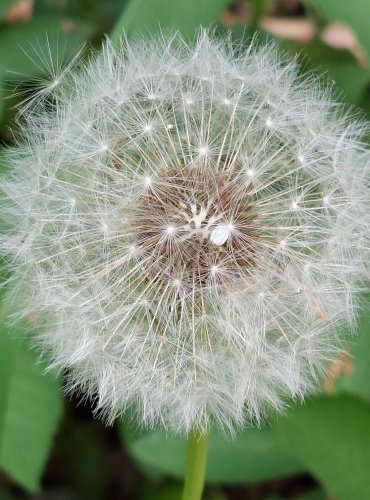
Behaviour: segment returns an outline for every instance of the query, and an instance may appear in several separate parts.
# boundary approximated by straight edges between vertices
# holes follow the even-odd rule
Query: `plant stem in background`
[[[252,12],[251,27],[252,31],[254,31],[258,28],[259,24],[261,18],[264,14],[266,6],[266,0],[250,0],[252,1],[246,3],[251,4],[252,8]]]
[[[187,460],[184,489],[182,500],[200,500],[202,495],[204,484],[208,447],[208,435],[200,434],[196,431],[191,431],[188,437]]]

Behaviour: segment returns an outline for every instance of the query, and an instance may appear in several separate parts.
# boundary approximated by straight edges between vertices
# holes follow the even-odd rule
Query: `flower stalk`
[[[208,442],[209,438],[208,434],[201,434],[195,430],[191,430],[188,436],[187,461],[184,487],[182,500],[200,500],[203,492],[206,467],[208,450]]]

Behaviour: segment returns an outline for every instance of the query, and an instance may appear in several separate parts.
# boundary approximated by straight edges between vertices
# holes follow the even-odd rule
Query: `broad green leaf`
[[[302,464],[285,451],[271,429],[267,427],[263,429],[248,428],[233,440],[229,440],[218,434],[212,434],[210,438],[208,463],[206,476],[208,481],[218,483],[252,483],[298,472],[305,470]],[[186,443],[185,438],[178,436],[170,436],[162,431],[145,432],[140,434],[130,434],[122,422],[121,427],[121,434],[128,450],[141,467],[151,473],[155,470],[175,477],[182,478],[184,472],[186,456]]]
[[[369,87],[368,87],[362,99],[359,104],[359,105],[361,108],[366,114],[368,119],[370,119],[370,91]],[[368,135],[368,142],[370,142],[370,138]]]
[[[18,92],[23,99],[22,88],[17,88],[20,82],[27,87],[27,83],[36,78],[50,78],[53,71],[58,71],[65,61],[68,61],[92,34],[92,29],[89,24],[62,19],[50,16],[34,16],[32,20],[24,24],[4,25],[0,30],[0,87],[7,99],[2,99],[1,122],[12,120],[15,113],[15,106],[19,99]]]
[[[16,0],[1,0],[0,5],[0,21],[3,20],[10,7],[16,3],[18,1]]]
[[[309,69],[314,71],[318,75],[323,77],[324,85],[333,80],[336,85],[334,90],[342,92],[341,100],[345,100],[351,104],[357,104],[361,101],[370,80],[370,68],[362,68],[355,59],[352,54],[345,50],[338,50],[329,47],[319,40],[315,39],[309,43],[305,44],[289,41],[280,41],[279,44],[285,49],[295,54],[299,54],[303,61],[305,70]]]
[[[348,337],[347,348],[351,357],[342,361],[342,366],[339,365],[340,375],[335,381],[334,388],[337,391],[345,391],[364,398],[370,402],[370,322],[369,309],[370,297],[368,297],[360,315],[358,323],[356,336]]]
[[[0,394],[0,466],[16,481],[27,490],[34,492],[39,489],[41,476],[50,451],[53,440],[62,412],[62,398],[59,384],[54,377],[45,375],[43,365],[38,362],[35,353],[26,348],[20,337],[20,332],[11,332],[14,338],[10,338],[8,330],[4,325],[4,311],[3,309],[0,324],[0,376],[2,383]]]
[[[184,1],[162,0],[131,0],[128,4],[116,25],[113,32],[112,39],[115,41],[119,39],[123,32],[127,33],[131,35],[136,32],[140,32],[146,34],[157,32],[168,29],[178,29],[185,35],[191,37],[200,25],[207,26],[218,21],[222,13],[229,4],[229,0],[190,0]]]
[[[87,20],[93,24],[94,28],[94,33],[98,37],[94,41],[98,42],[99,37],[108,31],[117,19],[125,5],[130,0],[89,0],[88,5],[85,0],[62,1],[52,0],[37,0],[34,4],[33,15],[49,15],[55,17],[61,17],[71,19],[82,19]]]
[[[316,65],[316,71],[318,69],[324,73],[324,76],[334,81],[338,89],[344,92],[344,98],[348,103],[357,104],[361,99],[365,91],[370,80],[370,69],[361,67],[352,55],[348,52],[344,50],[337,50],[324,45],[322,42],[315,40],[304,47],[305,52],[311,62]]]
[[[358,37],[360,42],[370,55],[370,31],[369,26],[370,8],[370,4],[369,0],[354,0],[350,1],[346,0],[304,0],[306,4],[315,8],[326,17],[329,21],[341,21],[352,27]]]
[[[369,472],[370,456],[370,404],[354,397],[346,395],[331,397],[318,397],[308,402],[303,406],[298,406],[291,409],[287,416],[278,420],[275,427],[275,431],[281,438],[291,452],[306,465],[308,469],[336,500],[368,500],[370,496],[370,476]]]
[[[360,68],[354,61],[349,63],[335,64],[327,64],[326,68],[328,71],[328,75],[334,80],[338,87],[340,89],[344,91],[344,97],[349,104],[359,104],[368,86],[370,79],[370,73],[368,69]],[[352,75],[349,79],[348,75]]]
[[[10,80],[17,79],[24,79],[30,76],[42,74],[54,67],[56,68],[71,56],[92,33],[90,25],[86,23],[79,23],[72,20],[59,19],[51,16],[45,17],[39,16],[24,24],[6,25],[0,31],[0,74]]]
[[[3,121],[3,118],[5,114],[5,106],[4,91],[0,83],[0,125]],[[0,164],[0,173],[2,169],[2,167],[1,162]],[[0,77],[0,81],[1,83],[1,79]]]

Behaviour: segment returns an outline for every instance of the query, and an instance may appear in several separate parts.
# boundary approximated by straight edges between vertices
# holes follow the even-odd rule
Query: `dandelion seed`
[[[210,239],[213,244],[218,245],[222,245],[228,240],[232,233],[235,227],[231,224],[225,224],[223,225],[219,225],[214,229],[213,230],[210,236]]]
[[[273,124],[273,122],[271,118],[267,118],[265,124],[266,122],[266,127],[271,128]]]
[[[129,44],[125,40],[117,50],[107,41],[102,51],[61,76],[59,83],[26,102],[22,115],[20,144],[6,153],[10,171],[1,181],[3,234],[0,238],[0,250],[13,272],[11,297],[19,303],[20,316],[32,313],[41,320],[37,330],[38,345],[52,357],[51,367],[66,371],[70,389],[81,388],[97,402],[97,409],[110,421],[131,407],[139,424],[149,427],[160,425],[183,434],[194,428],[203,433],[211,423],[229,432],[250,421],[260,421],[268,409],[282,410],[288,396],[302,396],[315,388],[329,361],[340,349],[340,328],[354,324],[357,294],[368,275],[369,247],[369,151],[362,146],[367,124],[351,121],[313,80],[299,77],[297,65],[278,56],[274,47],[234,46],[229,38],[219,39],[202,30],[194,43],[187,43],[179,36]]]

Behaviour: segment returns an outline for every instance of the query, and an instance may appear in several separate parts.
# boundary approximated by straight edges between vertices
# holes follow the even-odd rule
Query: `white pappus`
[[[288,396],[300,397],[314,389],[328,362],[339,353],[341,328],[355,323],[356,297],[368,275],[369,183],[369,152],[362,144],[367,124],[350,118],[313,77],[300,77],[297,63],[280,56],[274,46],[234,45],[230,39],[201,30],[195,42],[187,43],[177,34],[122,44],[117,49],[107,40],[101,52],[65,71],[23,106],[20,143],[6,153],[9,172],[1,180],[3,234],[0,239],[0,250],[12,271],[11,294],[21,314],[35,321],[35,337],[39,346],[51,356],[51,367],[67,371],[68,389],[86,392],[109,422],[130,407],[140,425],[151,427],[159,425],[178,432],[205,431],[210,423],[229,432],[251,421],[258,422],[269,409],[281,410]]]

